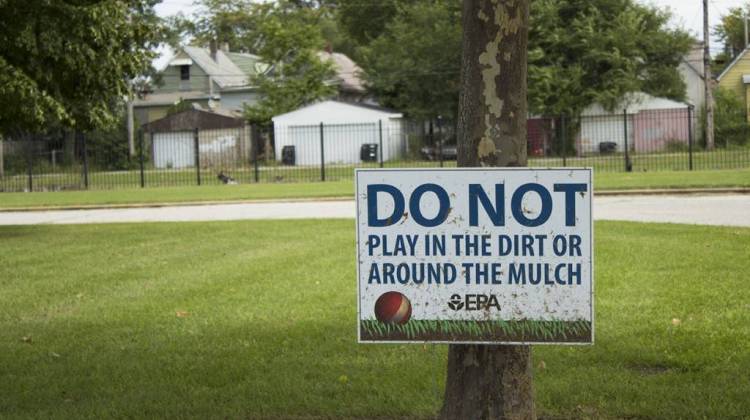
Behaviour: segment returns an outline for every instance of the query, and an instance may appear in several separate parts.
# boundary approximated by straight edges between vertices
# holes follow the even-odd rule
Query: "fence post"
[[[4,149],[3,151],[4,145],[4,139],[2,135],[0,135],[0,177],[4,177],[5,173],[4,168]]]
[[[144,135],[143,130],[139,129],[138,133],[139,147],[139,163],[140,177],[140,181],[141,189],[145,187],[144,159]]]
[[[272,121],[268,127],[269,132],[268,135],[268,142],[269,150],[265,150],[265,154],[266,162],[268,159],[268,154],[272,152],[272,160],[280,159],[280,156],[276,156],[275,149],[275,127]]]
[[[325,181],[325,169],[324,148],[324,126],[322,121],[320,124],[320,141],[321,163],[321,181]]]
[[[627,109],[623,109],[623,116],[624,138],[624,143],[625,155],[624,153],[625,161],[625,171],[629,173],[632,169],[632,166],[630,162],[629,153],[628,141],[627,116]]]
[[[88,177],[89,173],[88,163],[86,135],[83,133],[78,132],[82,139],[83,163],[83,177],[85,190],[89,188],[89,181]]]
[[[437,119],[438,138],[439,138],[438,142],[439,146],[440,162],[440,167],[444,167],[444,140],[443,125],[442,116],[438,116]]]
[[[196,175],[197,185],[201,185],[200,159],[199,138],[199,129],[195,127],[194,132],[194,149],[195,157]]]
[[[688,110],[687,108],[688,114],[688,158],[689,156],[688,162],[689,170],[692,171],[693,169],[693,129],[692,125],[693,119],[692,120],[693,110],[693,105],[688,105]]]
[[[382,120],[378,120],[379,134],[379,156],[380,168],[383,168],[383,133]]]
[[[28,191],[33,192],[33,136],[27,136],[27,145],[28,151],[27,156],[28,164],[27,162],[28,184]]]
[[[561,116],[561,151],[562,155],[563,167],[566,167],[567,143],[567,130],[566,119],[564,113]]]
[[[259,184],[259,172],[258,151],[260,143],[259,128],[257,123],[253,123],[251,127],[251,135],[252,151],[254,170],[254,181]]]
[[[430,119],[428,125],[428,134],[429,142],[432,148],[433,153],[437,153],[440,167],[442,167],[442,149],[439,144],[436,144],[434,133],[433,119]]]

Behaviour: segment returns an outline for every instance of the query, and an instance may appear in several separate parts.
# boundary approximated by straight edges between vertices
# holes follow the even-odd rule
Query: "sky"
[[[698,39],[702,39],[702,0],[635,0],[641,3],[654,5],[661,8],[668,8],[673,12],[672,24],[686,29]],[[163,17],[170,16],[182,12],[188,15],[198,9],[192,0],[164,0],[156,6],[157,13]],[[712,28],[719,23],[720,17],[728,12],[730,8],[742,6],[747,0],[709,0],[709,23]],[[163,48],[161,57],[154,62],[157,68],[164,67],[172,52]],[[720,52],[722,48],[717,39],[712,39],[711,44],[712,54]]]

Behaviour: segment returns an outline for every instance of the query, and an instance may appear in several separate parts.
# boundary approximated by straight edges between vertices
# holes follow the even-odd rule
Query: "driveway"
[[[270,219],[337,218],[353,218],[355,214],[355,202],[350,200],[335,201],[301,201],[196,205],[143,208],[41,211],[19,212],[0,212],[0,225],[59,224],[113,223],[124,222],[208,221]],[[594,201],[594,215],[596,220],[620,220],[646,222],[662,222],[750,227],[750,195],[709,195],[701,196],[685,195],[663,196],[630,196],[596,197]]]

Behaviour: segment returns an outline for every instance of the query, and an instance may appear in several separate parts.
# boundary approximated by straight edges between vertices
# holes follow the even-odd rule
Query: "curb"
[[[54,211],[77,210],[103,210],[151,208],[174,207],[199,206],[243,204],[282,203],[315,202],[352,201],[352,198],[341,196],[339,197],[322,197],[300,198],[258,199],[234,200],[206,201],[159,202],[149,203],[107,204],[82,205],[31,207],[12,207],[0,208],[0,213],[15,212],[33,212]]]
[[[34,207],[0,208],[0,213],[15,212],[32,212],[78,210],[104,210],[152,208],[198,206],[244,204],[277,203],[320,202],[352,201],[352,197],[344,196],[332,197],[293,198],[281,199],[258,199],[211,201],[174,202],[136,203],[128,204],[106,204]],[[594,197],[633,196],[680,195],[745,194],[750,194],[750,187],[733,187],[731,188],[698,188],[676,189],[635,189],[594,191]]]
[[[629,196],[668,195],[702,195],[725,194],[750,194],[750,187],[719,187],[715,188],[692,188],[670,189],[638,189],[616,190],[609,190],[595,191],[593,196]]]

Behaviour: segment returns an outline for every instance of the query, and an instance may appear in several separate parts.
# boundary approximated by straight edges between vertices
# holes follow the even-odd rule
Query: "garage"
[[[162,169],[166,168],[171,169],[185,168],[195,166],[195,156],[194,133],[187,131],[182,132],[154,133],[153,142],[153,161],[156,168]]]
[[[218,109],[205,110],[194,104],[192,108],[171,114],[143,126],[144,131],[151,140],[150,150],[154,167],[158,169],[175,169],[195,167],[198,162],[203,169],[215,169],[218,173],[229,167],[233,167],[249,160],[252,155],[252,146],[250,140],[250,130],[241,116]]]
[[[406,153],[406,139],[403,127],[402,114],[382,107],[359,103],[348,103],[328,99],[273,118],[275,155],[282,163],[300,165],[341,164],[351,165],[380,159],[382,153],[383,161],[396,160]]]

